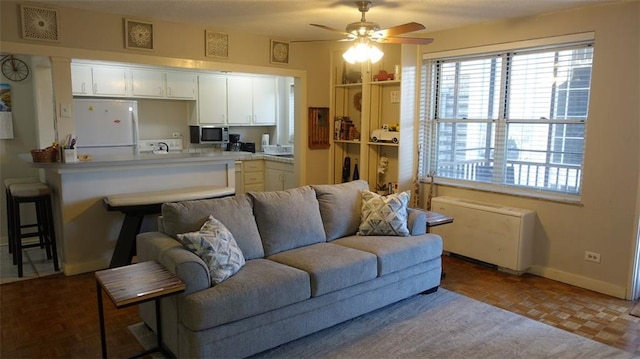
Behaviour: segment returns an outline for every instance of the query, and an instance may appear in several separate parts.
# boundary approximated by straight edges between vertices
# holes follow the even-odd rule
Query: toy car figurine
[[[374,80],[375,81],[379,81],[394,80],[394,74],[392,73],[387,73],[386,71],[382,70],[380,70],[377,74],[373,76]]]
[[[388,141],[397,144],[399,141],[399,131],[390,131],[389,126],[385,124],[382,129],[377,129],[372,132],[371,137],[371,142]]]

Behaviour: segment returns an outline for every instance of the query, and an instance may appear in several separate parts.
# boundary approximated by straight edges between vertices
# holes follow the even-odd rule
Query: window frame
[[[424,181],[431,172],[426,172],[435,166],[438,145],[435,141],[438,124],[433,111],[439,111],[435,106],[436,99],[432,91],[434,80],[432,70],[433,62],[451,59],[459,61],[465,57],[474,58],[484,58],[502,56],[502,61],[506,61],[505,53],[525,53],[558,50],[562,48],[573,46],[594,45],[595,36],[593,32],[584,33],[529,40],[463,49],[423,54],[421,69],[420,128],[419,137],[422,150],[420,151],[419,168],[420,179]],[[557,192],[541,188],[513,186],[497,183],[484,182],[475,180],[457,179],[445,177],[439,177],[435,174],[434,180],[437,184],[530,197],[576,203],[580,202],[581,194]],[[498,154],[495,150],[494,161],[506,166],[507,128],[509,124],[525,123],[529,120],[511,119],[504,119],[509,104],[503,99],[506,95],[505,82],[501,80],[500,91],[500,101],[498,107],[499,114],[497,119],[483,119],[472,123],[486,122],[497,133],[491,141],[502,141],[502,143],[494,143],[494,148],[505,149],[505,154]],[[543,124],[577,123],[575,120],[554,120]],[[501,178],[504,168],[497,168],[493,173],[493,178]],[[581,163],[582,178],[584,178],[585,157]],[[586,128],[587,121],[583,120],[584,128],[584,140],[586,145]],[[502,66],[501,79],[505,78],[506,66]],[[448,119],[447,123],[454,123],[465,120]],[[586,146],[582,149],[586,156]],[[580,193],[585,189],[581,188]]]

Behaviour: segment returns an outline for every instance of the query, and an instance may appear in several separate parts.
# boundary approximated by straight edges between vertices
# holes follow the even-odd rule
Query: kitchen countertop
[[[126,155],[102,156],[100,157],[94,156],[92,160],[72,163],[56,162],[32,162],[30,154],[23,154],[19,156],[24,160],[31,163],[33,167],[62,171],[69,171],[95,169],[110,167],[119,167],[149,165],[176,163],[183,163],[209,161],[231,161],[254,160],[262,159],[286,163],[294,163],[293,157],[268,155],[260,153],[225,151],[195,152],[182,151],[180,152],[171,152],[164,154],[145,153]]]

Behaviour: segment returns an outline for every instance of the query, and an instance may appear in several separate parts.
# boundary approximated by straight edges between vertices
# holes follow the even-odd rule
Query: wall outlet
[[[173,138],[178,138],[182,136],[180,132],[173,132],[172,135]]]
[[[600,255],[601,254],[593,252],[587,251],[585,251],[584,258],[587,261],[595,262],[596,263],[600,263],[601,260]]]

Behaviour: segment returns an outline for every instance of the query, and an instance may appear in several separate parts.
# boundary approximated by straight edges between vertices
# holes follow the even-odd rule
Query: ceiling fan
[[[398,35],[426,29],[422,24],[412,22],[380,30],[380,26],[376,23],[366,21],[366,14],[369,10],[371,6],[371,1],[354,1],[362,15],[361,20],[347,25],[345,31],[330,27],[325,25],[315,24],[310,25],[323,29],[342,34],[345,38],[337,41],[370,41],[380,43],[421,44],[428,44],[434,41],[430,38],[420,38],[398,37]],[[325,40],[312,40],[304,41],[297,41],[298,42],[327,41]]]

